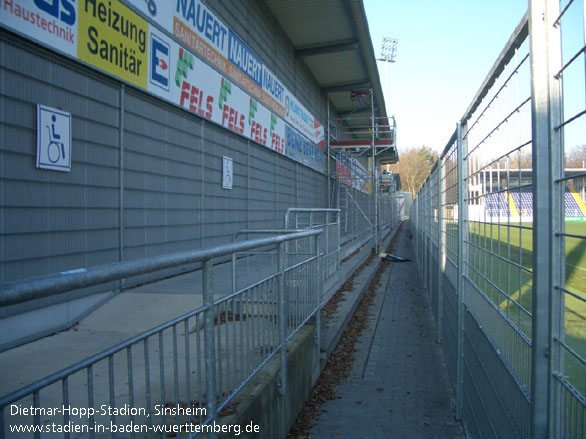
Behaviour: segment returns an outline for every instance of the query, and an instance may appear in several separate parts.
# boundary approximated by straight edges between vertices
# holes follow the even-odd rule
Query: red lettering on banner
[[[184,108],[184,101],[189,98],[189,93],[191,88],[190,84],[185,81],[183,81],[182,85],[182,89],[180,99],[180,106]]]
[[[206,100],[206,111],[207,109],[206,116],[209,120],[210,119],[212,118],[213,110],[213,106],[214,100],[213,96],[208,96]]]
[[[241,116],[240,114],[240,125],[239,130],[240,134],[242,134],[244,133],[245,121],[245,117],[243,113]]]
[[[225,104],[224,105],[222,115],[222,125],[226,126],[229,129],[237,133],[244,134],[245,120],[244,114],[239,115],[239,112]]]
[[[254,121],[252,121],[251,130],[250,135],[251,139],[261,144],[266,146],[267,144],[267,129],[262,127],[262,125]]]
[[[229,128],[229,125],[226,125],[226,121],[228,120],[229,116],[230,107],[226,105],[223,106],[222,119],[222,125],[228,126]]]
[[[272,135],[272,146],[271,144],[272,149],[280,153],[284,153],[284,138],[282,139],[278,134],[274,133]]]
[[[180,98],[180,106],[184,108],[188,108],[190,111],[211,120],[213,107],[213,97],[204,95],[203,91],[184,80],[182,84],[182,88]],[[204,97],[205,99],[205,110],[204,107]]]

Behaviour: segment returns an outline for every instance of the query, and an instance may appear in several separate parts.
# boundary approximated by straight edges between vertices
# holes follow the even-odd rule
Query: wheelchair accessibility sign
[[[37,144],[36,167],[41,168],[67,172],[71,171],[71,114],[57,109],[37,104]]]

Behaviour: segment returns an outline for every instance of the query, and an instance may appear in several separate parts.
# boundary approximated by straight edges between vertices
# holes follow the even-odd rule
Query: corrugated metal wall
[[[0,37],[1,71],[1,162],[0,280],[7,280],[35,276],[83,266],[98,265],[118,259],[119,155],[119,85],[68,62],[28,44],[18,42],[2,33]],[[75,116],[72,128],[72,156],[74,169],[71,173],[42,170],[35,167],[36,142],[36,103],[50,105],[70,112]]]
[[[220,244],[229,241],[233,232],[245,228],[282,228],[284,211],[289,207],[327,207],[327,185],[325,176],[184,111],[17,37],[0,29],[0,96],[2,108],[0,116],[1,137],[0,154],[0,282],[125,260]],[[290,89],[305,91],[298,97],[315,115],[323,115],[325,102],[312,78],[295,61],[293,51],[275,22],[253,2],[249,4],[258,13],[252,13],[240,3],[223,2],[216,5],[221,16],[238,31],[254,29],[240,34]],[[37,169],[35,165],[36,143],[36,103],[59,108],[72,114],[72,171],[68,173]],[[234,186],[232,190],[222,189],[222,155],[234,159]],[[22,311],[22,306],[4,311],[0,317]],[[46,302],[38,302],[31,307],[46,306]],[[67,300],[70,296],[64,295],[58,300]]]

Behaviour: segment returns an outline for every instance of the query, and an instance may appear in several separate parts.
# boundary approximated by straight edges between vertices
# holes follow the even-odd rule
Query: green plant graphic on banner
[[[175,81],[177,86],[180,87],[181,85],[181,78],[187,79],[187,74],[188,70],[193,70],[194,66],[194,56],[181,48],[179,50],[179,57],[176,64],[177,64],[175,76]]]
[[[254,116],[258,109],[258,103],[255,99],[251,97],[250,100],[249,114],[248,121],[249,125],[252,124],[252,120],[254,119]]]
[[[277,122],[277,117],[275,114],[271,113],[271,118],[270,131],[270,135],[271,137],[274,130],[275,126]]]
[[[221,83],[220,93],[218,101],[220,110],[221,109],[223,109],[224,102],[226,101],[229,94],[231,94],[231,88],[232,90],[231,82],[229,81],[224,78],[222,78]]]

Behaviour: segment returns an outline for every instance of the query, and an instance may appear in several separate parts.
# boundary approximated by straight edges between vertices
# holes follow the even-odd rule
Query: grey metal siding
[[[0,282],[197,248],[209,247],[230,241],[233,232],[248,228],[281,228],[287,207],[324,207],[328,206],[326,176],[174,106],[99,73],[92,69],[0,29]],[[267,65],[287,87],[296,92],[300,101],[323,121],[325,102],[317,84],[303,63],[295,58],[294,49],[275,20],[258,1],[234,2],[223,0],[209,5]],[[59,108],[72,114],[72,172],[55,172],[36,168],[36,104]],[[2,309],[0,318],[66,302],[120,286],[113,282],[107,286],[76,292]],[[233,158],[234,181],[232,190],[222,189],[222,156]],[[125,287],[152,280],[154,275],[126,279]],[[67,312],[68,318],[62,325],[73,323],[77,317]],[[155,276],[167,276],[175,272],[159,273]]]
[[[83,72],[71,63],[62,59],[56,61],[42,50],[31,51],[31,46],[10,38],[0,40],[1,66],[1,94],[2,110],[0,118],[2,136],[0,153],[1,173],[1,221],[0,246],[1,250],[0,279],[5,280],[28,277],[106,263],[117,255],[118,243],[117,222],[118,188],[118,90],[113,82],[100,80],[90,72]],[[72,159],[75,172],[68,173],[42,170],[35,168],[36,142],[36,103],[53,106],[72,113],[73,117],[72,141],[74,145]]]
[[[124,258],[129,259],[179,251],[201,246],[201,229],[197,223],[198,213],[201,208],[201,146],[200,129],[201,121],[181,111],[136,91],[129,90],[125,95],[124,130]]]

